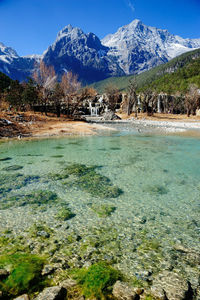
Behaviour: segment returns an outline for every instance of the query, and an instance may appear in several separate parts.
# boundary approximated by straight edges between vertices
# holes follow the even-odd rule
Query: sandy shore
[[[39,124],[39,126],[32,126],[31,129],[31,136],[34,137],[38,137],[68,135],[93,135],[97,134],[98,131],[107,130],[112,130],[112,129],[99,124],[94,124],[78,121],[66,121],[64,122],[49,122],[45,124],[43,124],[42,128]]]

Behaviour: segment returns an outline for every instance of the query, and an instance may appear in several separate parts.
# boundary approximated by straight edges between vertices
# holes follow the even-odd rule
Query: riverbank
[[[115,130],[117,126],[126,124],[132,128],[133,128],[139,133],[155,132],[167,134],[177,134],[192,136],[200,136],[200,117],[196,116],[187,117],[186,115],[156,114],[153,116],[149,117],[144,114],[139,114],[137,118],[135,118],[134,114],[128,117],[124,114],[118,114],[122,120],[112,121],[104,121],[100,118],[96,118],[88,122],[69,119],[65,117],[58,118],[54,116],[45,116],[40,113],[24,112],[22,113],[0,113],[0,138],[39,138],[59,136],[70,135],[70,136],[83,135],[94,135],[101,131]]]

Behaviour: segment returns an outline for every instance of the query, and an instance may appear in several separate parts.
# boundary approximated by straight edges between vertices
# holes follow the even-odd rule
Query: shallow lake
[[[198,277],[199,270],[195,260],[199,250],[200,224],[200,139],[173,136],[143,135],[137,134],[133,131],[120,131],[110,135],[105,135],[86,137],[74,137],[26,141],[11,141],[0,144],[0,234],[16,238],[20,236],[21,242],[28,245],[33,252],[47,253],[54,257],[63,254],[69,257],[69,265],[73,267],[79,267],[98,260],[107,260],[130,276],[135,276],[140,280],[144,280],[163,269],[176,270],[193,283]],[[39,224],[40,228],[35,237],[37,241],[34,245],[34,238],[30,233],[33,227]],[[62,207],[69,209],[72,215],[68,218],[62,217]],[[38,247],[38,241],[42,235],[43,239]]]

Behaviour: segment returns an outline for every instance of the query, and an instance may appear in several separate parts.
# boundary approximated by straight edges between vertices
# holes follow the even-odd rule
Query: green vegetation
[[[1,71],[0,74],[0,92],[2,92],[7,89],[10,85],[12,80],[7,76],[3,73]]]
[[[0,209],[5,209],[16,206],[21,206],[33,204],[39,205],[49,204],[53,202],[54,204],[58,199],[58,197],[56,193],[50,191],[44,190],[35,190],[30,193],[26,194],[21,194],[14,196],[9,197],[5,197],[1,203],[0,204]]]
[[[47,226],[47,225],[43,223],[44,224],[40,223],[36,223],[38,224],[33,224],[28,230],[29,233],[31,237],[35,238],[39,237],[44,238],[49,238],[53,232],[53,230]],[[41,234],[42,233],[44,234]]]
[[[82,289],[82,292],[85,297],[90,299],[95,297],[98,299],[105,299],[105,295],[111,294],[113,285],[121,276],[119,272],[104,262],[101,262],[94,264],[87,269],[84,268],[76,271],[74,274],[74,278],[77,280],[80,285]]]
[[[108,204],[100,205],[93,204],[92,203],[91,208],[99,217],[105,217],[103,218],[110,216],[116,209],[116,207]]]
[[[95,166],[93,166],[87,167],[86,165],[78,164],[73,164],[68,166],[65,170],[70,175],[74,175],[78,178],[77,179],[73,181],[72,185],[85,191],[89,193],[93,196],[95,197],[108,198],[115,198],[119,196],[122,192],[122,190],[115,186],[113,186],[109,179],[105,176],[101,175],[94,170],[99,167]]]
[[[128,91],[129,81],[136,77],[136,83],[139,91],[143,90],[149,87],[159,92],[161,91],[168,93],[169,91],[173,93],[177,91],[184,92],[186,91],[191,83],[197,85],[200,89],[200,50],[198,49],[193,51],[185,53],[173,59],[167,63],[156,67],[150,70],[135,76],[133,75],[130,76],[114,77],[92,84],[91,86],[96,89],[99,93],[103,93],[108,85],[113,85],[117,86],[120,91]]]
[[[5,255],[0,257],[0,268],[8,269],[10,274],[9,273],[8,277],[0,282],[0,289],[5,297],[5,299],[11,299],[11,297],[17,296],[24,293],[31,293],[39,290],[44,287],[46,283],[44,279],[41,275],[42,267],[43,269],[44,259],[35,255],[31,254],[23,253],[18,253],[10,255]]]
[[[13,159],[10,157],[4,157],[6,158],[1,158],[0,161],[7,161]]]
[[[64,221],[68,220],[74,217],[75,215],[71,210],[71,209],[67,207],[64,207],[60,209],[56,215],[56,219]]]
[[[19,189],[29,184],[33,183],[38,182],[40,178],[39,176],[29,175],[25,176],[25,175],[19,173],[11,174],[2,174],[1,172],[0,177],[0,193],[4,196],[9,192],[16,189]]]

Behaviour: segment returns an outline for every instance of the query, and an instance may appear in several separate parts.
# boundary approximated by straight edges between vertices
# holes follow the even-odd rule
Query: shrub
[[[45,282],[41,275],[42,267],[43,269],[44,259],[39,257],[35,255],[23,253],[16,253],[16,254],[4,256],[0,257],[0,266],[4,268],[9,268],[10,274],[7,278],[0,283],[0,290],[2,290],[4,295],[10,299],[10,297],[19,295],[20,294],[28,292],[30,293],[38,290],[45,285]]]
[[[119,272],[104,262],[100,262],[95,264],[94,264],[87,269],[84,269],[78,270],[74,276],[78,281],[78,282],[81,286],[83,295],[87,298],[91,298],[95,297],[98,299],[104,299],[106,295],[110,294],[111,292],[111,288],[113,285],[121,276]]]

